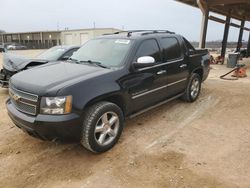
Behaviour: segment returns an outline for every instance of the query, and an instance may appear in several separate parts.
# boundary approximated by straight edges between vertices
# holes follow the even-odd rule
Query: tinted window
[[[164,61],[168,61],[180,58],[181,56],[181,51],[180,46],[176,38],[163,38],[162,41],[163,51],[163,55]]]
[[[159,62],[160,60],[160,52],[159,47],[156,41],[157,40],[151,39],[147,40],[146,40],[142,42],[136,54],[136,58],[135,60],[137,60],[137,58],[144,56],[149,56],[154,57],[156,62]]]
[[[184,38],[183,38],[186,46],[188,50],[194,51],[196,49]]]
[[[71,57],[72,56],[74,52],[78,50],[78,48],[73,48],[75,49],[72,49],[67,52],[63,55],[63,59],[65,57]]]

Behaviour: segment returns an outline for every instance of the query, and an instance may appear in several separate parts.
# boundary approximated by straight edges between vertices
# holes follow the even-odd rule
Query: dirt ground
[[[176,100],[126,122],[126,126],[119,142],[112,150],[102,154],[93,154],[87,151],[79,143],[44,142],[28,136],[19,129],[10,121],[5,108],[5,101],[9,95],[7,89],[0,89],[0,187],[184,187],[188,188],[217,187],[250,187],[250,80],[250,76],[236,81],[225,81],[218,78],[222,74],[231,70],[221,65],[213,65],[210,76],[203,85],[200,98],[195,102],[191,104]],[[14,53],[34,56],[42,51],[19,51]],[[250,69],[250,60],[244,60]]]

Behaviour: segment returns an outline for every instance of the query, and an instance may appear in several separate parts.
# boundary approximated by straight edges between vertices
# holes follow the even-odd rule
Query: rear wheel
[[[124,122],[123,114],[120,108],[116,105],[112,103],[108,102],[100,102],[93,105],[87,109],[84,115],[81,138],[81,144],[87,149],[93,152],[99,153],[100,152],[104,152],[110,149],[115,145],[119,138],[122,132],[123,128],[123,120]]]
[[[199,96],[201,88],[201,79],[199,75],[200,74],[194,73],[193,73],[190,78],[185,92],[183,96],[182,95],[181,99],[187,102],[194,102]]]

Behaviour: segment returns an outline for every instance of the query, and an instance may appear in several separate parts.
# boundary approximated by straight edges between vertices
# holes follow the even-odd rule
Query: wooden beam
[[[250,55],[250,34],[249,32],[249,36],[247,48],[247,57],[249,57]]]
[[[237,51],[239,52],[242,46],[242,40],[244,29],[245,23],[244,19],[242,22],[241,20],[241,24],[239,34],[237,46]]]
[[[202,14],[202,19],[201,30],[200,39],[199,48],[205,48],[206,40],[207,33],[208,21],[209,12],[207,9],[206,12]]]
[[[237,28],[241,28],[241,26],[237,24],[233,23],[229,23],[231,24],[229,25]]]
[[[249,3],[249,0],[207,0],[208,5],[211,6],[218,5],[222,5],[237,4],[245,4]]]
[[[245,31],[250,31],[250,29],[245,27],[244,28]]]
[[[223,57],[225,57],[227,44],[228,36],[229,32],[230,24],[231,17],[229,16],[227,16],[225,25],[223,39],[222,44],[221,57],[225,58]]]
[[[226,21],[220,18],[213,16],[209,16],[209,18],[210,20],[224,24],[225,24]]]
[[[224,24],[226,23],[226,20],[213,16],[209,16],[208,18],[213,21]],[[237,28],[241,28],[241,25],[236,24],[231,22],[230,25],[231,26]],[[250,28],[244,27],[243,29],[247,31],[250,31]]]

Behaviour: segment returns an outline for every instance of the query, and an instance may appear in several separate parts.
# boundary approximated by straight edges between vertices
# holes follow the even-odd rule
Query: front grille
[[[38,97],[37,95],[22,91],[16,89],[11,86],[9,88],[9,92],[10,98],[12,102],[16,108],[18,110],[27,114],[34,115],[38,114],[37,113],[38,105]]]

